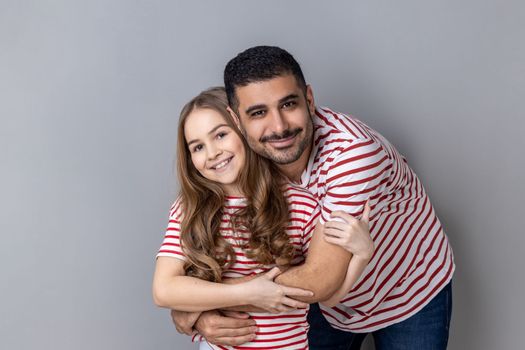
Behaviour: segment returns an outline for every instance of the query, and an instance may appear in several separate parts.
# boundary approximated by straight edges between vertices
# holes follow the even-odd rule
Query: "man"
[[[306,188],[316,196],[322,208],[320,223],[330,221],[331,213],[340,210],[354,216],[360,215],[365,202],[369,198],[371,206],[370,230],[375,246],[375,253],[361,277],[347,296],[334,308],[312,305],[309,316],[310,327],[309,340],[311,349],[358,349],[367,333],[372,333],[377,349],[446,349],[451,311],[451,279],[455,268],[451,248],[421,183],[404,158],[384,137],[353,117],[315,106],[312,88],[305,81],[299,65],[289,53],[277,47],[257,46],[242,52],[226,65],[224,76],[231,112],[252,149],[275,163],[290,180]],[[310,267],[290,269],[276,279],[280,283],[313,290],[317,297],[308,302],[322,301],[331,296],[348,260],[336,247],[325,242],[309,253]],[[195,324],[195,328],[211,342],[234,345],[253,339],[255,333],[249,319],[229,318],[213,313],[204,313]],[[194,319],[173,312],[174,319],[179,329],[187,329]]]

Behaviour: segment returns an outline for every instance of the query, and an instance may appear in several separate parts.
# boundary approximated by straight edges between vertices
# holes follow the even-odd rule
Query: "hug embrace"
[[[277,47],[257,46],[240,53],[227,64],[224,73],[224,86],[205,90],[186,104],[181,112],[178,127],[177,164],[180,192],[171,209],[167,231],[158,254],[153,284],[153,296],[157,305],[172,309],[172,318],[179,331],[191,335],[201,349],[359,349],[366,335],[371,332],[377,349],[446,349],[452,306],[451,280],[455,267],[451,247],[421,183],[402,155],[382,135],[354,117],[315,105],[312,87],[307,84],[297,61],[286,51]]]

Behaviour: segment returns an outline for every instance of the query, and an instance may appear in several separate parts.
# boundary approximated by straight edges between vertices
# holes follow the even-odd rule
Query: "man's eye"
[[[258,110],[260,111],[255,111],[250,114],[251,117],[260,117],[264,115],[265,111],[263,110]]]
[[[281,106],[286,109],[287,108],[291,108],[295,106],[296,106],[297,103],[294,101],[290,101],[285,103]]]

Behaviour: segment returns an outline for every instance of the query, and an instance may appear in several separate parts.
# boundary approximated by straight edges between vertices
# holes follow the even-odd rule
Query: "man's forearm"
[[[329,299],[340,287],[346,275],[345,263],[341,263],[341,268],[333,267],[328,274],[322,266],[312,266],[313,264],[307,263],[292,267],[277,277],[274,282],[287,286],[300,288],[313,291],[314,295],[310,297],[292,297],[295,299],[309,303],[313,303]],[[247,312],[266,312],[265,310],[249,305],[243,305],[239,306],[234,306],[222,309],[234,311]],[[257,277],[257,275],[249,276],[224,280],[223,283],[234,284],[245,282]],[[349,258],[351,256],[348,252]]]
[[[348,264],[351,254],[341,248],[338,255],[337,263],[326,265],[308,261],[301,265],[291,268],[276,278],[276,282],[288,286],[301,288],[313,291],[314,295],[310,297],[294,297],[294,299],[310,303],[314,303],[328,299],[339,289],[345,277]]]
[[[361,275],[365,269],[370,259],[364,259],[354,256],[351,260],[349,264],[346,276],[344,281],[340,288],[328,299],[323,301],[323,305],[330,307],[333,307],[339,304],[340,301],[347,295]]]
[[[323,235],[324,226],[319,223],[317,224],[308,249],[308,254],[304,264],[293,267],[283,273],[276,278],[276,282],[287,286],[296,287],[312,291],[315,294],[311,297],[296,298],[298,300],[313,303],[325,300],[331,297],[339,288],[345,279],[346,273],[351,256],[351,253],[340,247],[329,243],[324,240]]]
[[[352,255],[342,247],[326,242],[323,237],[323,232],[324,226],[318,222],[313,235],[308,250],[308,255],[303,265],[291,267],[275,278],[275,282],[287,286],[300,288],[311,291],[315,294],[310,297],[293,297],[293,299],[309,303],[313,303],[329,299],[340,287],[345,278],[349,262]],[[226,283],[240,283],[256,276],[251,276],[224,281]]]

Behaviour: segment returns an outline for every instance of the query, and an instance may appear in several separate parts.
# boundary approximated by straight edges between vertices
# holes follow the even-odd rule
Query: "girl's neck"
[[[223,190],[226,196],[231,197],[245,197],[244,193],[241,190],[238,185],[234,184],[231,184],[227,185],[223,185]]]

